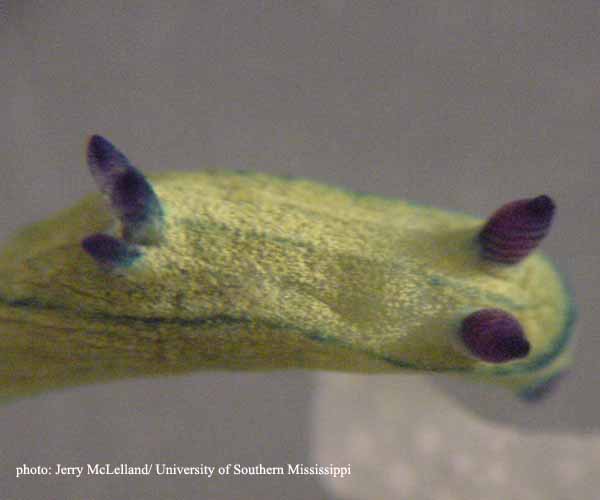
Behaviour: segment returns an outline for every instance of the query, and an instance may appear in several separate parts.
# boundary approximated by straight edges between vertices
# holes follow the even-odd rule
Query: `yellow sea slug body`
[[[396,200],[356,194],[305,180],[278,178],[260,174],[218,172],[166,173],[147,180],[114,146],[98,135],[88,142],[88,165],[113,214],[100,196],[92,196],[52,219],[26,228],[0,255],[0,392],[7,398],[60,387],[134,376],[181,373],[199,369],[260,370],[294,368],[380,373],[413,370],[459,372],[507,385],[523,396],[537,396],[569,364],[568,338],[573,315],[569,297],[558,274],[546,258],[533,251],[550,226],[555,204],[546,195],[502,206],[485,224],[478,218]]]

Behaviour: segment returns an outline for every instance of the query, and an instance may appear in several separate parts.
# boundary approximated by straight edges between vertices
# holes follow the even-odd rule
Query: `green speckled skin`
[[[134,376],[179,373],[200,369],[316,369],[377,373],[411,369],[434,371],[459,371],[524,390],[569,364],[568,333],[572,317],[570,301],[561,280],[551,264],[537,252],[513,267],[482,261],[475,238],[483,223],[481,219],[397,200],[352,193],[305,180],[275,178],[268,175],[202,171],[197,173],[168,173],[149,178],[164,208],[164,239],[160,245],[139,247],[143,255],[128,267],[106,269],[82,250],[80,241],[94,232],[120,233],[100,195],[92,196],[48,221],[27,228],[0,254],[0,394],[10,397],[66,386]],[[532,347],[528,358],[500,365],[478,361],[467,355],[455,336],[462,319],[474,310],[491,307],[501,308],[518,318]]]

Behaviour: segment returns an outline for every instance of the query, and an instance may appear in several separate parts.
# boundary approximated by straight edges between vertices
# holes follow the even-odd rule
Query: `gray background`
[[[91,132],[107,135],[144,171],[217,167],[304,176],[343,186],[484,215],[510,200],[548,192],[559,207],[555,227],[543,247],[559,264],[575,289],[579,310],[577,368],[553,401],[533,412],[475,386],[440,381],[435,389],[451,395],[446,403],[513,426],[584,435],[600,431],[598,355],[598,223],[600,99],[600,12],[597,2],[504,1],[356,2],[340,0],[297,2],[167,2],[17,1],[0,3],[1,74],[0,91],[2,162],[0,169],[0,239],[4,242],[15,229],[71,204],[95,188],[83,160],[84,141]],[[169,379],[136,381],[64,391],[1,408],[0,478],[4,499],[210,498],[277,499],[333,498],[315,478],[277,477],[209,481],[196,478],[13,479],[16,464],[154,462],[189,464],[310,462],[312,395],[318,380],[307,374],[296,372],[260,375],[213,373]]]

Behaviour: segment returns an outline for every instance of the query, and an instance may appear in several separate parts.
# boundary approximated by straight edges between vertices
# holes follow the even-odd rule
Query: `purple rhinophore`
[[[81,243],[84,250],[97,261],[102,264],[114,266],[126,266],[131,264],[141,254],[136,248],[124,241],[102,233],[98,233],[85,238]]]
[[[490,363],[503,363],[528,356],[530,345],[518,320],[510,314],[500,309],[481,309],[467,316],[462,323],[459,335],[467,349],[477,358]]]
[[[162,218],[162,207],[152,187],[143,174],[130,164],[129,160],[107,140],[98,135],[93,135],[89,142],[87,152],[88,166],[101,191],[109,198],[112,207],[121,221],[123,229],[123,238],[128,241],[143,244],[150,244],[156,241]]]
[[[479,240],[484,258],[496,262],[508,264],[514,264],[523,259],[538,246],[540,242],[547,234],[552,221],[555,209],[555,204],[549,196],[543,195],[534,198],[514,201],[503,206],[493,214],[479,234]]]

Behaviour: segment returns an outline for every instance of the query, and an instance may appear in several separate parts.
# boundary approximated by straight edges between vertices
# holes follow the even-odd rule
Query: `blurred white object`
[[[365,376],[334,374],[319,374],[313,414],[313,459],[320,464],[352,464],[352,474],[342,479],[322,476],[327,488],[344,499],[475,500],[517,499],[522,500],[597,499],[600,486],[600,435],[541,431],[491,422],[462,407],[432,383],[431,377],[416,375],[380,376]]]

